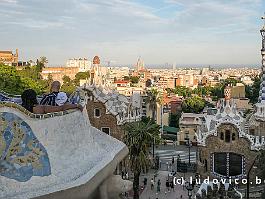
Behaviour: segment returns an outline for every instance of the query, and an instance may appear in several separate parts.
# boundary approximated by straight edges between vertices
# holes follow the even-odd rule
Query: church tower
[[[100,64],[100,60],[99,56],[95,56],[93,59],[93,63],[90,73],[90,80],[91,80],[90,84],[99,85],[101,84],[101,73]]]

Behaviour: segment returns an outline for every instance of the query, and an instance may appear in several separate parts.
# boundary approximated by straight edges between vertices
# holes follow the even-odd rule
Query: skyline
[[[265,10],[265,2],[261,0],[235,0],[231,1],[215,0],[164,0],[146,1],[134,0],[129,2],[124,0],[100,0],[95,2],[88,0],[70,0],[66,2],[62,0],[45,1],[23,0],[0,0],[0,25],[4,28],[0,33],[1,50],[10,50],[19,49],[21,59],[35,59],[41,56],[47,56],[50,65],[60,65],[65,64],[67,59],[75,57],[85,57],[92,59],[94,55],[99,55],[103,62],[113,60],[117,64],[134,64],[140,55],[147,65],[159,64],[196,65],[255,65],[260,66],[261,59],[260,52],[261,44],[259,31],[263,23],[260,18]]]

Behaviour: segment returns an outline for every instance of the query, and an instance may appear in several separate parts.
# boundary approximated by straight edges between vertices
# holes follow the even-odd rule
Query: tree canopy
[[[40,80],[38,75],[34,69],[28,68],[26,68],[20,71],[17,71],[15,67],[11,66],[7,66],[2,64],[0,64],[0,90],[1,90],[10,94],[15,94],[20,95],[26,89],[30,89],[28,88],[34,89],[40,95],[43,91],[45,86],[41,80]]]
[[[133,84],[137,84],[139,81],[139,77],[135,76],[131,76],[130,79],[131,83]]]
[[[198,113],[202,112],[203,108],[204,110],[205,104],[205,100],[198,96],[193,96],[195,97],[190,97],[185,99],[182,104],[182,108],[183,112],[190,113]]]
[[[260,88],[261,80],[259,76],[253,78],[253,85],[247,85],[245,88],[246,94],[246,98],[250,99],[251,104],[252,103],[254,103],[258,102],[259,92]]]

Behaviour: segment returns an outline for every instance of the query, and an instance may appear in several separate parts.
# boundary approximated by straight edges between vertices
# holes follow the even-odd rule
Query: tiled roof
[[[105,104],[108,113],[113,114],[111,115],[117,116],[116,117],[118,124],[122,124],[128,121],[133,120],[139,120],[141,117],[140,111],[141,105],[141,98],[139,94],[134,94],[130,99],[125,96],[120,94],[116,91],[108,91],[104,89],[101,87],[97,87],[93,85],[89,85],[86,89],[92,92],[94,97],[99,101]]]
[[[5,54],[12,54],[12,51],[0,51],[0,53]]]

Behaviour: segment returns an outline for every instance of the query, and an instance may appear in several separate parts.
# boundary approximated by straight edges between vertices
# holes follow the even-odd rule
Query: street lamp
[[[152,148],[153,154],[153,160],[155,156],[155,136],[153,139],[153,144]]]
[[[190,138],[187,138],[187,142],[186,145],[188,146],[189,152],[189,165],[191,165],[191,153],[190,155],[191,151],[192,143],[190,140]]]
[[[257,155],[254,160],[250,167],[250,168],[247,173],[247,186],[246,195],[246,199],[249,199],[249,187],[250,181],[249,183],[250,179],[250,173],[252,169],[253,168],[254,168],[255,163],[258,157],[258,155]]]
[[[185,185],[185,186],[188,191],[188,195],[189,199],[193,198],[192,197],[193,186],[192,185],[190,182],[186,182]]]

